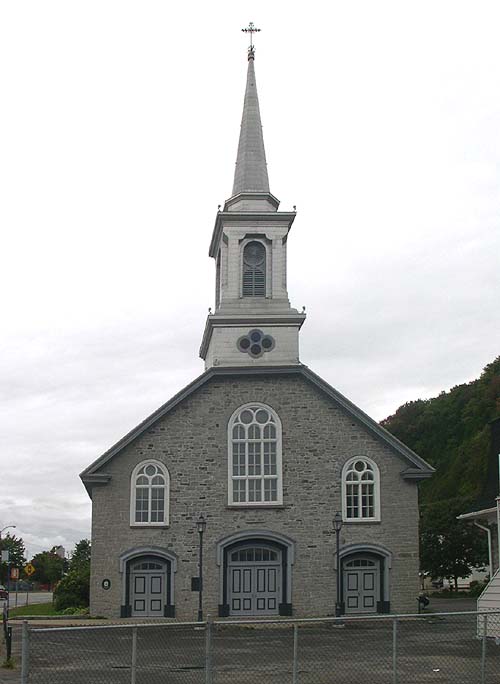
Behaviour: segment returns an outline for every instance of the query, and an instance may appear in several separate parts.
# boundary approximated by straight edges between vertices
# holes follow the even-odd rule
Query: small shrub
[[[57,611],[64,611],[67,609],[72,609],[87,608],[89,604],[89,589],[90,571],[89,567],[85,567],[80,570],[70,570],[62,579],[58,584],[54,591],[54,605]]]
[[[477,598],[481,594],[485,587],[487,583],[479,582],[475,581],[470,583],[469,597],[473,598]]]

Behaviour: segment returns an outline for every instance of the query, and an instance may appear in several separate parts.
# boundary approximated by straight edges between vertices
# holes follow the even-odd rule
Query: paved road
[[[477,599],[471,599],[462,597],[455,599],[451,599],[435,597],[430,597],[429,611],[430,610],[435,613],[439,612],[441,613],[469,611],[477,611]]]
[[[53,595],[52,592],[18,592],[17,597],[17,605],[21,606],[33,604],[49,603],[52,602]],[[10,607],[12,608],[16,606],[16,592],[11,589],[10,596]]]
[[[53,595],[52,592],[18,592],[17,597],[15,591],[11,591],[9,604],[11,609],[17,607],[28,605],[51,603]],[[0,612],[2,612],[5,601],[1,600],[0,603]]]

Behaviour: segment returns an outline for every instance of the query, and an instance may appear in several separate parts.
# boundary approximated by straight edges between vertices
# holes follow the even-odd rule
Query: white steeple
[[[255,52],[252,45],[248,53],[248,72],[232,196],[225,202],[224,209],[217,214],[209,253],[216,261],[216,292],[215,313],[208,315],[200,351],[207,369],[213,366],[264,366],[299,364],[299,330],[306,316],[289,305],[286,281],[286,249],[288,233],[295,218],[295,212],[278,212],[279,201],[270,193],[254,67]]]

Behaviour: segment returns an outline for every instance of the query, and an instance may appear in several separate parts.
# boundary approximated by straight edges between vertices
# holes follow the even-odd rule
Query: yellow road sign
[[[35,571],[35,567],[30,563],[29,563],[25,566],[24,567],[24,572],[29,576],[31,576]]]

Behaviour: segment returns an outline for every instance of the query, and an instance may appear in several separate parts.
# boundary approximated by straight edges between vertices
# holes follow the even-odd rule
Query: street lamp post
[[[205,531],[206,527],[206,521],[203,515],[201,514],[197,521],[197,528],[199,535],[199,592],[198,615],[198,620],[199,622],[203,621],[203,611],[202,607],[203,591],[203,535]]]
[[[7,529],[12,528],[16,528],[16,525],[8,525],[4,527],[0,530],[0,541],[2,537],[2,533]]]
[[[341,511],[337,511],[334,516],[333,525],[336,536],[336,564],[337,568],[336,581],[336,594],[335,613],[335,617],[341,617],[342,613],[341,592],[341,579],[340,556],[340,534],[343,523]]]

